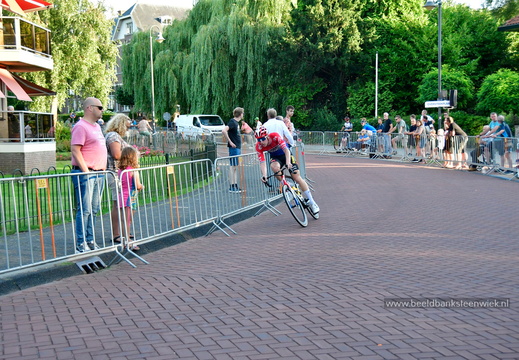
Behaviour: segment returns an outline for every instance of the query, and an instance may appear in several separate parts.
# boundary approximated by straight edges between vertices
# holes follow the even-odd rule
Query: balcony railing
[[[23,143],[30,142],[55,141],[55,129],[53,121],[53,115],[50,113],[41,113],[21,111],[0,113],[0,130],[3,136],[0,136],[0,141],[6,142]]]
[[[2,17],[0,20],[0,49],[11,50],[23,50],[35,53],[43,56],[50,57],[51,53],[50,30],[18,17]]]

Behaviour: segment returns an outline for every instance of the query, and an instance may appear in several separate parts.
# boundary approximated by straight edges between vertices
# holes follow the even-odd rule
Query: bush
[[[488,116],[480,116],[469,114],[465,112],[461,111],[451,111],[450,115],[454,120],[469,136],[473,136],[481,133],[483,125],[489,125],[490,121]]]
[[[311,130],[326,131],[337,131],[342,127],[343,123],[337,120],[337,118],[326,106],[313,112],[314,121],[312,123]]]
[[[499,71],[486,77],[477,95],[478,99],[478,103],[475,110],[479,113],[489,113],[493,111],[500,113],[519,113],[519,73],[508,69],[500,69]]]

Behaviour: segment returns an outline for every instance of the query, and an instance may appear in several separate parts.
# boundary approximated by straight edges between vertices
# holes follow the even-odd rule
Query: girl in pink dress
[[[130,242],[130,235],[131,223],[133,215],[133,210],[137,209],[137,192],[144,189],[144,187],[140,181],[139,171],[127,171],[139,168],[139,153],[135,147],[125,147],[122,151],[118,166],[118,174],[121,184],[121,191],[119,195],[118,203],[120,210],[125,213],[120,219],[125,219],[124,236]],[[130,250],[139,250],[138,245],[130,245]]]

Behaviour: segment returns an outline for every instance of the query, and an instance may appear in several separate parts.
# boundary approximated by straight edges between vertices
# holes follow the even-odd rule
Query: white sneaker
[[[319,213],[320,209],[318,205],[314,202],[313,204],[310,204],[310,208],[313,214],[315,214]]]

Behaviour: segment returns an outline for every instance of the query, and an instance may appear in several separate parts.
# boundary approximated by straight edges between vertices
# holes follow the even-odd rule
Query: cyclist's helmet
[[[258,128],[255,133],[255,136],[257,139],[265,137],[268,135],[268,130],[263,126],[262,126]]]

